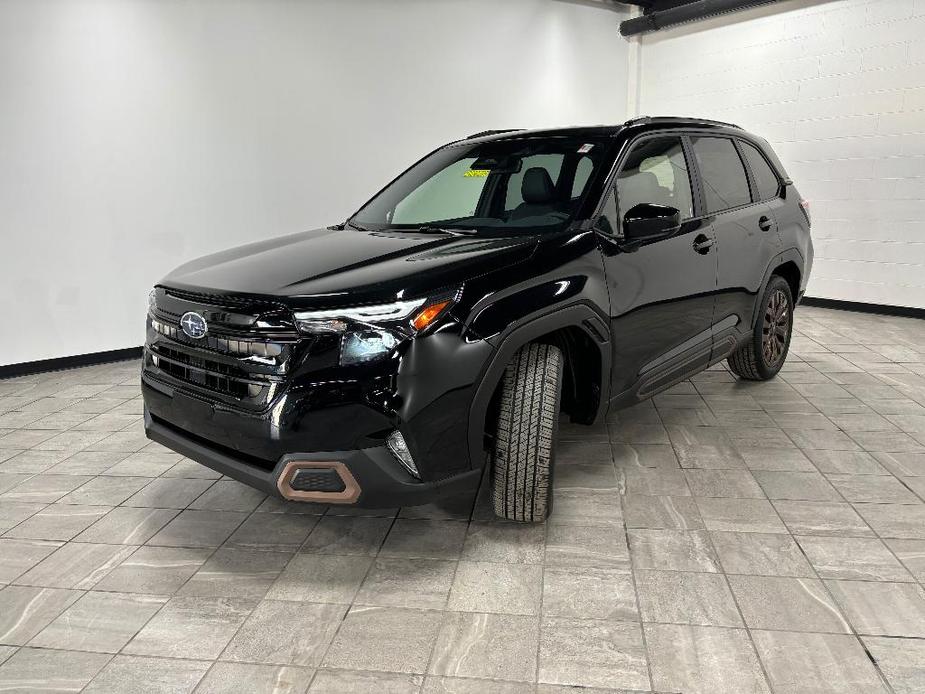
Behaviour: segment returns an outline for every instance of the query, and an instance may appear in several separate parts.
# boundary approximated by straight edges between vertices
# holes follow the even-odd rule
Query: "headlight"
[[[156,301],[156,289],[152,288],[148,295],[148,310],[151,314],[155,311],[157,306]]]
[[[450,298],[444,297],[438,300],[416,299],[377,305],[313,311],[296,312],[294,316],[299,330],[304,334],[341,334],[340,364],[345,365],[369,362],[388,356],[403,338],[408,338],[428,327],[453,302]]]

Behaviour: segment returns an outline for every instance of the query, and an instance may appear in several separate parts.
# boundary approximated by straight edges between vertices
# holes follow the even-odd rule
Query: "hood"
[[[191,261],[175,269],[160,284],[193,292],[220,295],[269,296],[296,299],[307,305],[339,304],[348,296],[353,303],[394,297],[400,290],[411,296],[459,284],[471,278],[529,258],[536,244],[536,237],[531,235],[501,238],[381,231],[340,230],[325,228],[241,246]]]

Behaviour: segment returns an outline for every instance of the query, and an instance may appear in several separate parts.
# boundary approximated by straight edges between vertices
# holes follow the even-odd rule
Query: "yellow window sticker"
[[[464,177],[487,177],[491,170],[483,169],[470,169],[465,171]]]

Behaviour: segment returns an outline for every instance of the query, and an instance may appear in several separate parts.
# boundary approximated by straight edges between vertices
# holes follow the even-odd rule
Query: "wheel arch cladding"
[[[473,462],[482,460],[484,437],[490,423],[491,404],[497,393],[505,370],[519,350],[527,344],[538,342],[557,345],[562,351],[565,358],[565,377],[562,408],[577,422],[590,424],[598,421],[605,413],[609,395],[611,351],[608,326],[592,308],[584,304],[577,304],[551,312],[511,328],[502,336],[499,346],[482,377],[470,411],[469,437],[470,457]]]
[[[778,265],[772,270],[771,275],[777,275],[786,280],[790,288],[794,304],[798,299],[800,290],[802,273],[795,261],[789,259],[788,261]]]

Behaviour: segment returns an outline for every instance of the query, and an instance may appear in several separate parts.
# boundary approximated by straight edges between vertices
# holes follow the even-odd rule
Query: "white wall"
[[[802,193],[811,201],[816,258],[808,296],[903,306],[925,307],[925,0],[790,0],[778,4],[652,34],[641,40],[640,113],[696,115],[730,121],[769,138]]]
[[[437,145],[482,129],[618,122],[625,119],[627,46],[615,30],[623,14],[588,3],[547,0],[301,0],[144,1],[126,0],[3,0],[0,4],[0,334],[0,365],[140,345],[147,292],[152,283],[179,263],[210,251],[342,220],[401,169]]]

